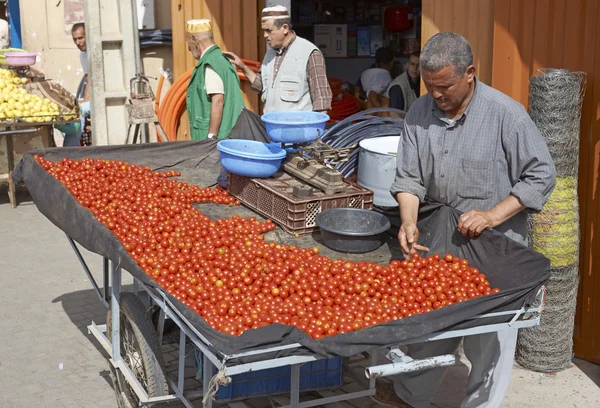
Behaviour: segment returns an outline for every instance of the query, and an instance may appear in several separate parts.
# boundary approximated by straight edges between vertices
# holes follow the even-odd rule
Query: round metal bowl
[[[386,216],[377,212],[368,210],[349,208],[336,208],[326,210],[319,213],[316,218],[316,222],[321,231],[321,236],[323,244],[329,248],[339,252],[348,253],[364,253],[373,251],[380,247],[385,241],[384,233],[390,228],[390,223]]]

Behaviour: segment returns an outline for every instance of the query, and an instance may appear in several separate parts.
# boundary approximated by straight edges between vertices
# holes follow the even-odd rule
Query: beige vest
[[[389,93],[391,88],[396,85],[400,86],[401,91],[404,99],[404,111],[408,111],[413,102],[415,102],[418,97],[412,88],[409,82],[408,74],[405,72],[400,75],[391,82],[385,92],[385,96],[389,99]]]
[[[306,73],[308,60],[312,52],[318,49],[315,45],[300,37],[297,37],[287,51],[274,81],[273,77],[276,52],[273,48],[268,50],[262,63],[261,74],[263,86],[262,97],[264,104],[263,112],[266,113],[276,111],[292,111],[311,110],[313,109],[309,86]]]

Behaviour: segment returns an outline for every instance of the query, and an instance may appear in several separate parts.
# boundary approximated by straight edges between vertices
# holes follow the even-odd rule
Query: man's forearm
[[[377,108],[381,107],[380,102],[379,104],[378,94],[374,91],[370,91],[368,95],[368,99],[375,108]]]
[[[246,65],[244,64],[241,68],[242,71],[247,78],[250,84],[254,83],[256,77],[256,73],[252,70]]]
[[[520,212],[527,208],[527,207],[520,202],[518,198],[510,194],[509,196],[494,206],[490,210],[494,218],[493,227],[500,225],[514,216]]]
[[[420,202],[418,197],[410,193],[398,193],[396,197],[399,204],[401,221],[402,223],[410,221],[416,223],[418,218],[418,214],[419,206]]]
[[[210,115],[209,132],[215,135],[218,135],[220,127],[222,120],[224,101],[224,94],[216,94],[212,96],[211,111]]]

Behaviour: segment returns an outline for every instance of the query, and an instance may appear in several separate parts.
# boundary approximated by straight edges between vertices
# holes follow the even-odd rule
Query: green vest
[[[187,89],[186,102],[190,122],[191,140],[207,140],[210,121],[211,101],[205,90],[205,71],[206,65],[210,65],[223,81],[224,87],[224,102],[222,119],[217,138],[222,139],[226,138],[236,123],[244,104],[240,86],[240,82],[236,71],[232,64],[223,56],[222,52],[218,46],[213,46],[203,55],[194,69]]]

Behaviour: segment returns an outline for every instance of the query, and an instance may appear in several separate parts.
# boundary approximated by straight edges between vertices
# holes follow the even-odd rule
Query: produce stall
[[[420,221],[424,244],[430,247],[427,261],[447,268],[477,268],[499,292],[483,290],[451,303],[438,292],[444,304],[403,309],[399,304],[389,313],[376,308],[369,324],[340,326],[335,332],[312,329],[298,320],[269,317],[268,313],[259,314],[247,323],[243,319],[243,302],[233,311],[232,302],[282,299],[283,284],[256,284],[265,274],[272,283],[284,264],[291,276],[297,268],[279,258],[293,253],[311,274],[306,276],[314,283],[325,276],[335,284],[334,272],[358,281],[358,275],[377,275],[377,291],[364,290],[364,297],[392,300],[392,286],[403,296],[401,283],[391,277],[405,274],[415,282],[426,263],[418,259],[403,264],[393,236],[377,250],[367,254],[341,255],[321,245],[319,234],[289,234],[267,222],[243,218],[255,215],[226,194],[204,188],[215,185],[221,164],[215,140],[128,146],[46,149],[25,154],[24,179],[36,205],[44,215],[65,232],[103,302],[110,310],[106,325],[90,324],[89,329],[109,354],[119,406],[131,403],[144,405],[179,400],[191,408],[191,400],[202,396],[206,407],[256,395],[242,388],[252,379],[251,389],[256,390],[270,378],[280,378],[265,394],[289,392],[289,407],[305,407],[373,395],[376,377],[453,364],[454,356],[440,356],[421,361],[410,360],[400,352],[399,345],[529,326],[538,325],[549,266],[548,259],[494,231],[485,231],[478,240],[468,240],[456,233],[457,213],[448,207],[434,205],[424,206]],[[334,388],[340,383],[342,359],[367,352],[372,360],[364,373],[370,380],[368,389],[345,395],[322,394],[325,398],[300,403],[300,390]],[[225,260],[232,252],[246,254],[249,247],[255,251],[254,263],[262,268],[253,283],[230,286],[232,274]],[[180,327],[179,372],[173,377],[163,371],[162,340],[165,318]],[[215,296],[230,290],[231,302],[220,309],[201,309],[202,292],[194,281],[196,292],[176,290],[175,281],[201,279],[209,268],[216,279],[202,283]],[[172,255],[154,269],[144,246],[144,225],[165,229],[161,244]],[[183,370],[190,340],[197,351],[203,386],[200,390],[185,390]],[[184,230],[184,215],[198,225],[200,232],[188,241],[199,258],[196,265],[186,263],[186,241],[170,241],[166,237]],[[130,273],[158,312],[154,320],[145,313],[149,306],[130,293],[121,293],[122,269]],[[103,257],[103,285],[97,284],[78,250],[78,244]],[[314,291],[297,309],[315,310],[311,303],[324,307],[336,299]],[[181,206],[157,209],[156,218],[149,209],[167,201]],[[378,364],[376,355],[386,350],[389,364]],[[146,203],[142,201],[141,187],[153,190]],[[453,254],[457,259],[436,260],[433,254]],[[124,212],[116,219],[117,203]],[[347,295],[361,289],[346,287]],[[181,267],[190,268],[182,280]],[[124,189],[111,192],[110,185]],[[244,323],[233,328],[231,321]],[[224,233],[234,225],[231,236]],[[165,180],[175,176],[179,182]],[[234,297],[244,292],[245,298]]]
[[[79,123],[79,116],[74,97],[59,84],[45,79],[26,66],[12,69],[0,68],[0,135],[4,136],[6,153],[7,172],[0,175],[0,182],[7,182],[9,187],[8,192],[11,206],[16,208],[15,184],[12,177],[12,170],[15,166],[14,151],[14,138],[39,133],[45,130],[50,134],[54,126],[73,124]],[[30,63],[33,61],[26,61],[23,63]]]

